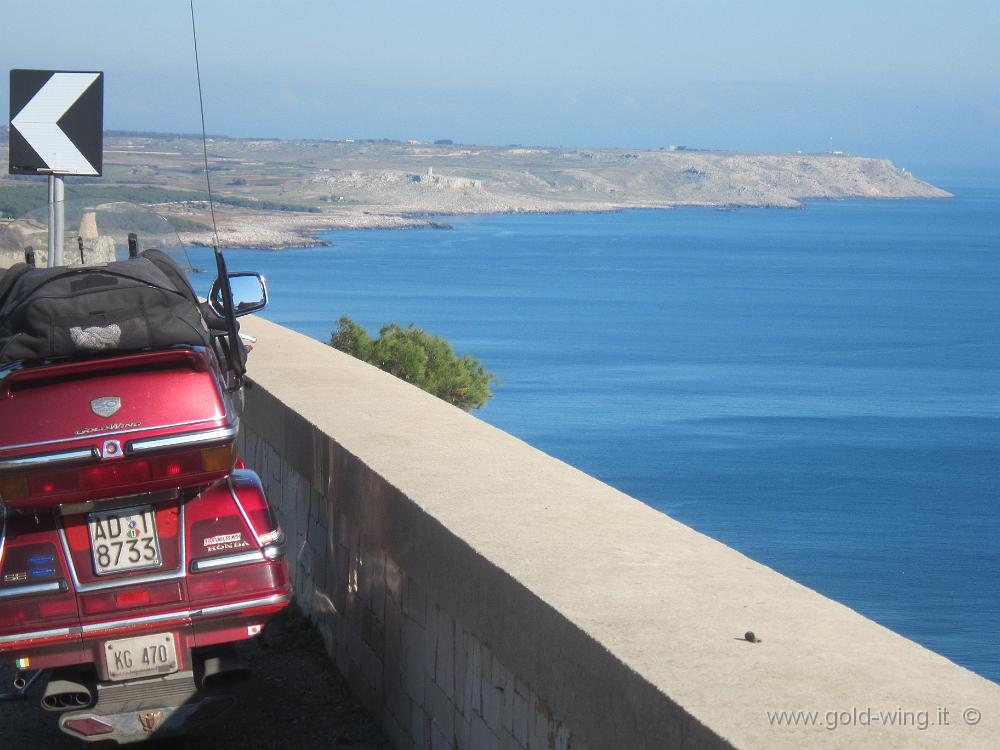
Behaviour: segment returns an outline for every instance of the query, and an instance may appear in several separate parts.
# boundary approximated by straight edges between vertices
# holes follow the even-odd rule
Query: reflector
[[[28,495],[28,486],[24,475],[19,473],[15,474],[4,474],[0,475],[0,501],[10,501],[20,499]]]
[[[134,607],[149,604],[151,600],[149,592],[144,590],[136,590],[125,592],[119,592],[115,594],[116,604],[120,607]]]
[[[93,717],[74,719],[64,722],[63,726],[80,735],[87,737],[109,733],[113,731],[113,727]]]
[[[235,459],[235,443],[228,443],[223,445],[211,448],[207,448],[202,451],[202,467],[204,471],[215,471],[230,470],[233,466]]]

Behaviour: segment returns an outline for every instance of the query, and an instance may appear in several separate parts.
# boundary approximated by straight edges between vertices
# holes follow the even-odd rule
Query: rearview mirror
[[[265,278],[258,273],[238,272],[227,273],[232,294],[233,311],[237,318],[263,309],[267,304],[268,298]],[[209,301],[210,306],[217,315],[224,316],[225,310],[222,294],[222,287],[217,278],[211,290]]]

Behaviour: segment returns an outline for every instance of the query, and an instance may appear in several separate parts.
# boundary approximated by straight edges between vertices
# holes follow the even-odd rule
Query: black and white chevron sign
[[[103,72],[10,70],[10,87],[9,170],[11,174],[43,174],[97,176],[102,175],[103,123]]]

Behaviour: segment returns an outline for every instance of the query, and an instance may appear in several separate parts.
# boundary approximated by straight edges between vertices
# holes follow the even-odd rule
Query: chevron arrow
[[[81,152],[59,125],[59,121],[76,102],[99,77],[99,73],[56,72],[49,79],[10,122],[30,146],[53,172],[80,175],[99,175],[98,170]]]

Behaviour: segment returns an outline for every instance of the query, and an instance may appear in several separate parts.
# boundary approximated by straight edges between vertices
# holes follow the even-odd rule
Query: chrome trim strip
[[[275,594],[264,598],[210,607],[199,610],[195,610],[191,612],[192,617],[209,616],[258,607],[288,602],[292,599],[290,594]]]
[[[139,505],[156,504],[168,500],[178,499],[179,495],[177,489],[169,489],[155,492],[143,493],[134,493],[130,495],[112,497],[89,501],[61,505],[58,509],[62,516],[87,514],[99,510],[111,510],[122,509]]]
[[[0,636],[0,644],[64,636],[74,635],[80,629],[76,628],[59,628],[50,630],[32,632],[6,636]]]
[[[181,620],[190,619],[192,612],[188,611],[170,612],[159,614],[91,624],[82,626],[82,632],[85,636],[89,633],[98,632],[108,630],[114,630],[137,625],[153,624],[173,620]]]
[[[98,460],[99,455],[94,447],[89,447],[53,453],[22,456],[5,459],[0,459],[0,470],[23,468],[29,468],[37,466],[46,466],[54,464],[82,462],[86,460]]]
[[[191,564],[191,569],[193,573],[222,568],[260,562],[263,562],[265,558],[261,551],[257,550],[247,552],[210,558],[205,558],[193,560]]]
[[[85,435],[75,435],[44,441],[14,445],[1,446],[6,450],[13,450],[55,444],[84,439],[88,439],[110,435],[118,435],[162,429],[168,429],[193,425],[220,419],[226,419],[232,426],[233,422],[230,416],[228,406],[226,413],[222,415],[211,416],[203,418],[168,424],[148,426],[143,426],[126,430],[112,430],[103,432],[89,433]]]
[[[108,630],[121,629],[137,625],[154,624],[171,620],[182,620],[228,613],[237,611],[287,602],[291,600],[291,594],[275,594],[264,598],[215,606],[197,610],[189,610],[88,625],[78,628],[62,628],[0,637],[0,644],[54,637],[74,635],[78,633],[86,634]]]
[[[7,522],[7,511],[4,505],[0,502],[0,571],[2,571],[6,538]]]
[[[62,590],[64,584],[60,581],[52,581],[48,582],[0,589],[0,599],[19,596],[43,593]]]
[[[149,574],[132,578],[104,580],[87,584],[81,583],[76,571],[66,536],[61,515],[58,519],[58,530],[63,550],[76,593],[84,593],[135,584],[144,584],[183,578],[187,576],[187,557],[185,511],[185,504],[183,498],[179,498],[178,541],[180,546],[179,559],[179,566],[176,571],[157,574]]]
[[[130,441],[125,447],[126,454],[131,455],[168,448],[183,447],[190,445],[198,445],[204,443],[234,439],[238,429],[238,424],[205,431]]]
[[[86,625],[82,627],[83,636],[89,633],[120,629],[139,625],[154,624],[171,620],[184,620],[231,612],[290,601],[291,596],[287,594],[275,594],[264,598],[208,607],[201,609],[170,612],[161,614]]]

